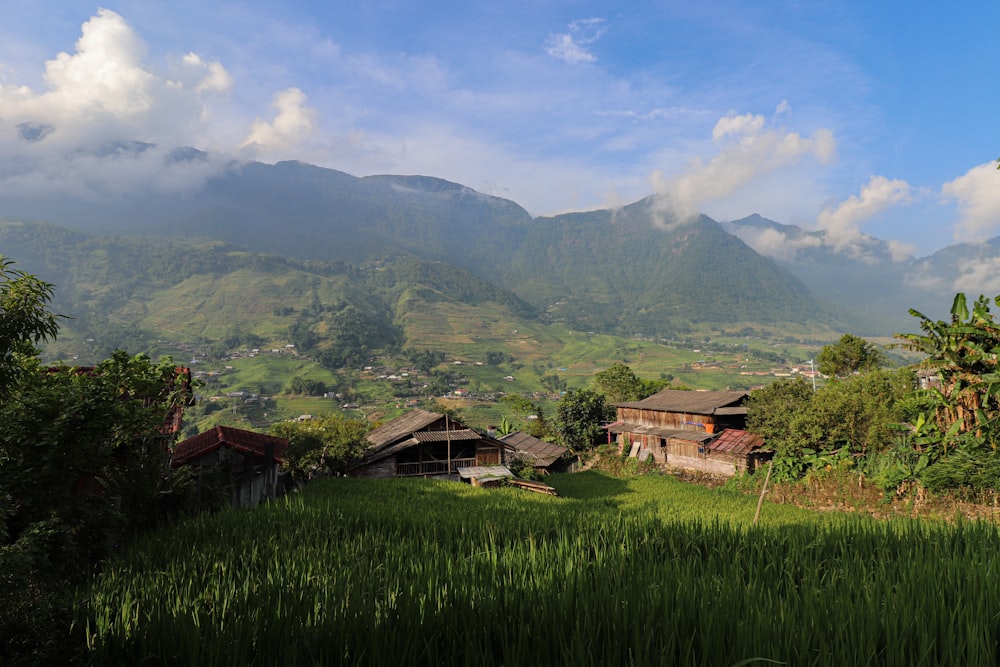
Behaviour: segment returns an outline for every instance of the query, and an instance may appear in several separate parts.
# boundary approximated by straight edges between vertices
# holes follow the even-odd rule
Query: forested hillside
[[[341,262],[358,268],[378,261],[383,268],[408,257],[455,266],[514,294],[535,309],[576,328],[625,334],[664,335],[684,330],[692,323],[804,322],[851,329],[852,313],[819,300],[786,272],[705,217],[683,222],[656,210],[656,200],[649,199],[618,209],[534,219],[515,202],[483,194],[456,183],[420,176],[374,176],[362,178],[297,162],[273,164],[237,164],[208,181],[200,191],[180,197],[146,193],[143,198],[125,196],[116,200],[89,201],[60,198],[32,203],[11,197],[0,203],[0,216],[55,222],[73,229],[174,239],[164,244],[163,257],[193,238],[219,242],[226,248],[310,261]],[[176,164],[179,170],[198,163],[196,156]]]

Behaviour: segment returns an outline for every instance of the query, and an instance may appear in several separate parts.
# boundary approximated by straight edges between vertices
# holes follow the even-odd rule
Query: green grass
[[[873,665],[995,664],[997,660],[1000,536],[993,524],[889,522],[766,504],[760,526],[750,526],[756,500],[725,490],[710,490],[658,476],[624,479],[586,473],[550,478],[563,497],[553,498],[507,489],[488,490],[437,481],[333,479],[311,485],[302,494],[250,511],[231,511],[196,518],[146,538],[81,592],[76,628],[93,664],[263,665],[267,664],[680,665],[784,664],[793,665]]]

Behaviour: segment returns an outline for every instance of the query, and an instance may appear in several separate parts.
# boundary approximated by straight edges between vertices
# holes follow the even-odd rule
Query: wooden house
[[[416,409],[375,429],[367,435],[368,447],[361,459],[350,468],[348,475],[362,477],[456,476],[461,468],[503,465],[506,461],[506,451],[513,449],[497,439],[477,432],[443,414]]]
[[[685,391],[667,389],[640,401],[617,403],[617,420],[608,426],[609,436],[616,433],[619,450],[642,460],[652,457],[656,462],[683,469],[697,470],[714,474],[731,475],[744,470],[753,470],[761,455],[752,452],[763,449],[763,441],[745,432],[747,391]],[[722,439],[728,429],[746,436],[728,435]]]
[[[171,467],[176,468],[183,466],[195,466],[199,473],[210,471],[221,474],[221,482],[232,485],[231,504],[235,507],[253,507],[263,500],[276,498],[279,468],[288,446],[287,439],[224,426],[217,426],[210,430],[183,441],[176,446],[172,454]],[[212,475],[213,481],[219,481],[219,476]]]
[[[500,437],[501,441],[513,447],[515,451],[514,455],[523,457],[530,461],[535,471],[545,475],[553,472],[563,472],[572,470],[574,462],[564,459],[569,449],[563,446],[536,438],[526,433],[517,431]]]

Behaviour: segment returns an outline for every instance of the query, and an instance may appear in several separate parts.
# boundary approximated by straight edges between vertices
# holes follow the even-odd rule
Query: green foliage
[[[488,351],[486,354],[486,363],[491,366],[499,366],[506,363],[511,363],[514,361],[514,357],[505,352],[497,351]]]
[[[289,385],[288,389],[290,393],[314,396],[323,396],[327,391],[327,384],[319,380],[307,379],[300,376],[295,376]]]
[[[561,443],[572,449],[586,450],[606,439],[606,432],[601,428],[601,424],[614,418],[614,408],[606,404],[603,396],[591,389],[569,390],[558,403],[555,430]]]
[[[0,254],[0,399],[20,381],[25,360],[36,353],[35,344],[55,338],[59,329],[58,317],[47,309],[53,295],[54,286],[12,266],[14,262]]]
[[[920,366],[936,375],[937,383],[921,394],[931,407],[917,418],[914,428],[920,446],[930,450],[935,458],[947,455],[949,449],[964,446],[975,448],[981,444],[995,450],[1000,444],[1000,368],[997,363],[1000,352],[1000,328],[994,320],[989,307],[989,300],[981,295],[969,310],[965,294],[958,293],[953,301],[950,321],[933,321],[912,308],[910,313],[920,319],[921,334],[898,334],[901,346],[928,355]],[[992,301],[1000,304],[999,296]]]
[[[416,368],[422,372],[426,373],[430,373],[433,368],[443,363],[445,359],[445,353],[439,350],[421,349],[420,350],[411,348],[403,350],[402,354]]]
[[[885,364],[885,355],[876,345],[851,334],[843,334],[836,344],[824,346],[817,356],[817,368],[822,374],[832,377],[846,377],[858,372],[863,372],[878,368]]]
[[[768,445],[776,450],[775,474],[778,479],[798,478],[811,469],[835,465],[889,449],[897,444],[902,436],[902,423],[912,416],[908,396],[912,391],[914,379],[911,369],[876,370],[838,382],[827,384],[814,393],[803,378],[780,381],[751,393],[748,405],[747,429],[763,436]]]
[[[351,463],[361,456],[366,446],[365,436],[369,427],[365,421],[348,418],[335,414],[311,418],[307,420],[282,422],[273,426],[271,430],[272,434],[290,440],[282,468],[290,472],[295,483],[305,482],[315,477],[343,474]]]
[[[636,401],[646,397],[643,395],[644,387],[643,382],[636,375],[628,365],[617,363],[596,374],[594,379],[598,391],[604,395],[607,401],[612,403],[632,401]]]

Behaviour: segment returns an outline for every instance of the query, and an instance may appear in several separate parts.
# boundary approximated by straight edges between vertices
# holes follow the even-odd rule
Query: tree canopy
[[[600,442],[605,433],[601,427],[603,422],[613,418],[614,409],[607,405],[602,394],[588,389],[569,391],[562,397],[557,406],[556,431],[561,442],[570,448],[587,449]]]
[[[0,254],[0,398],[19,380],[25,359],[34,355],[36,351],[34,345],[40,342],[54,339],[58,332],[58,316],[49,311],[48,306],[53,296],[54,286],[32,275],[13,267],[13,261]]]
[[[885,364],[885,355],[876,345],[860,337],[849,334],[844,334],[837,343],[823,347],[817,357],[817,368],[821,374],[832,377],[846,377],[853,374],[878,368]]]

